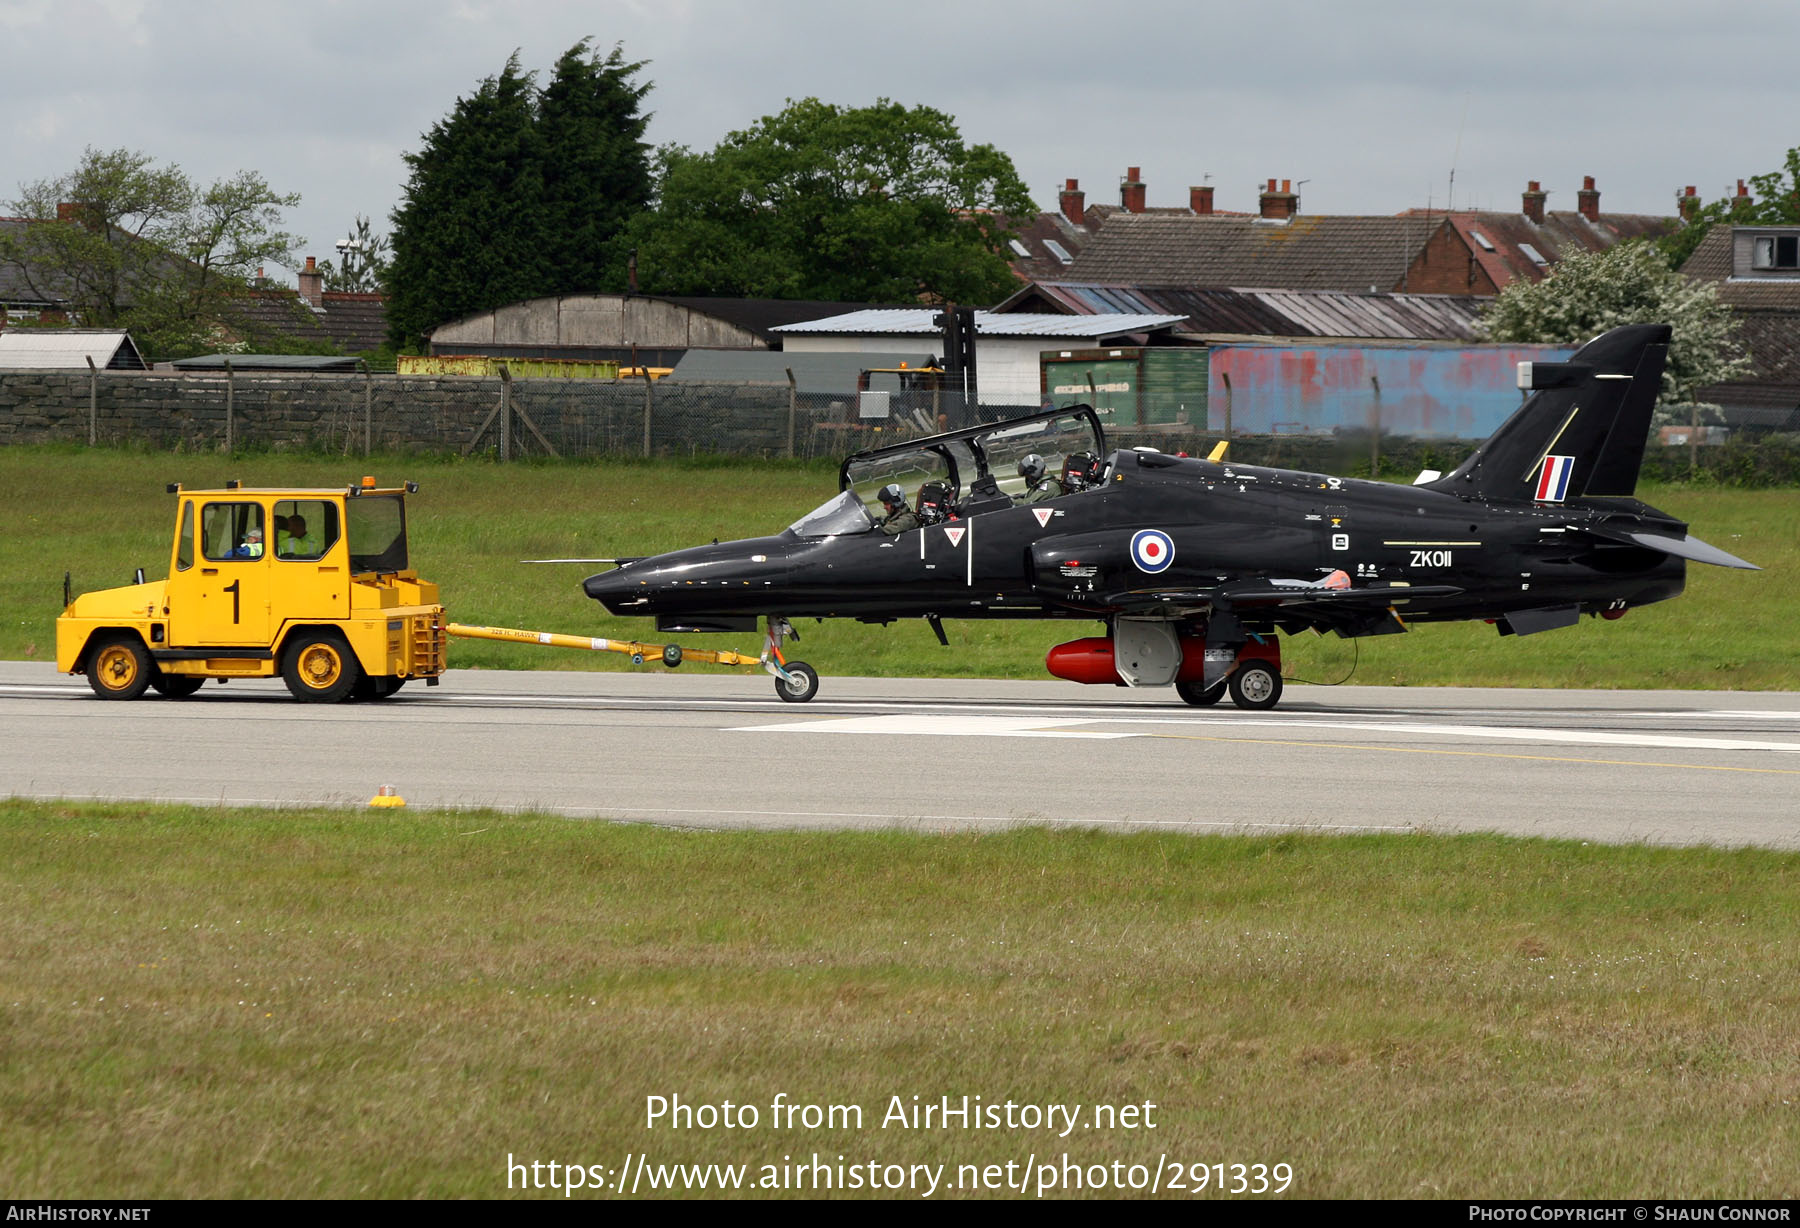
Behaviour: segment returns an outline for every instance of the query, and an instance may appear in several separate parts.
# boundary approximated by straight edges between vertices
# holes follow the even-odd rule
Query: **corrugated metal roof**
[[[1000,314],[977,310],[975,320],[978,336],[1007,336],[1097,337],[1167,329],[1184,321],[1185,315],[1137,313],[1055,314]],[[936,308],[864,310],[826,318],[780,326],[772,331],[780,333],[895,334],[938,335],[941,331],[932,321]]]
[[[1249,335],[1388,339],[1479,340],[1475,325],[1487,300],[1478,297],[1413,294],[1353,294],[1335,291],[1224,289],[1163,285],[1107,285],[1039,281],[1021,293],[1067,305],[1072,311],[1084,313],[1104,309],[1183,314],[1189,322],[1183,330],[1210,335]]]
[[[0,367],[15,369],[64,369],[87,370],[90,357],[95,367],[141,370],[147,367],[127,333],[122,331],[24,329],[0,331]]]

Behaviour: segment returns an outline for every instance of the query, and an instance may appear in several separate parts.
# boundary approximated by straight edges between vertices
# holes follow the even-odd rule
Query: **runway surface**
[[[693,826],[992,828],[1021,824],[1194,831],[1495,832],[1604,841],[1800,847],[1800,695],[1756,693],[1594,692],[1293,686],[1274,713],[1187,708],[1170,691],[1083,687],[1057,682],[824,678],[819,697],[806,706],[779,703],[766,675],[699,670],[598,673],[452,671],[436,689],[414,684],[386,702],[328,706],[295,704],[277,681],[210,684],[192,699],[106,703],[50,665],[0,662],[0,797],[163,800],[236,805],[360,804],[389,784],[413,807],[496,807]]]

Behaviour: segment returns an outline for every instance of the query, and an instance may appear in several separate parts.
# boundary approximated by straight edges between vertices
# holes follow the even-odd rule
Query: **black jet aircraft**
[[[1188,704],[1211,705],[1228,692],[1242,708],[1273,708],[1282,693],[1279,634],[1310,630],[1354,637],[1402,632],[1414,622],[1490,620],[1502,635],[1527,635],[1574,624],[1584,614],[1610,618],[1681,593],[1688,560],[1742,569],[1754,566],[1689,535],[1685,524],[1633,498],[1671,331],[1665,324],[1619,327],[1584,346],[1567,363],[1520,364],[1520,386],[1534,391],[1496,433],[1449,475],[1425,474],[1412,486],[1245,465],[1136,449],[1107,452],[1100,416],[1087,405],[1056,409],[857,452],[842,463],[839,494],[778,534],[631,560],[585,581],[585,591],[614,614],[653,616],[664,632],[748,631],[768,619],[766,662],[782,699],[801,703],[817,691],[817,673],[780,652],[793,618],[852,618],[875,623],[922,616],[944,643],[943,618],[1099,619],[1107,632],[1058,645],[1046,658],[1050,673],[1081,683],[1173,687]],[[907,493],[911,515],[883,528],[875,494],[894,483]],[[1036,471],[1060,463],[1061,482],[1028,486]]]

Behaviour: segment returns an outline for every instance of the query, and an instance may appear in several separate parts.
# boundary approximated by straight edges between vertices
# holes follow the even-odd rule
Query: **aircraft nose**
[[[767,600],[768,588],[779,585],[787,576],[786,546],[777,538],[747,540],[699,547],[632,561],[613,571],[592,576],[583,583],[584,591],[614,614],[658,614],[677,611],[743,609]]]

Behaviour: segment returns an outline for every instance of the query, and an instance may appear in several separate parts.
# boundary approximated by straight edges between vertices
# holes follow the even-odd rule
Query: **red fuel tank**
[[[1114,641],[1109,637],[1088,637],[1054,646],[1046,656],[1046,666],[1049,673],[1065,680],[1092,685],[1125,685],[1117,672],[1114,660]],[[1203,638],[1185,635],[1180,638],[1183,660],[1176,679],[1185,682],[1204,681],[1205,646]],[[1260,643],[1252,641],[1241,646],[1234,655],[1239,660],[1254,658],[1269,661],[1280,670],[1280,643],[1272,636]]]

